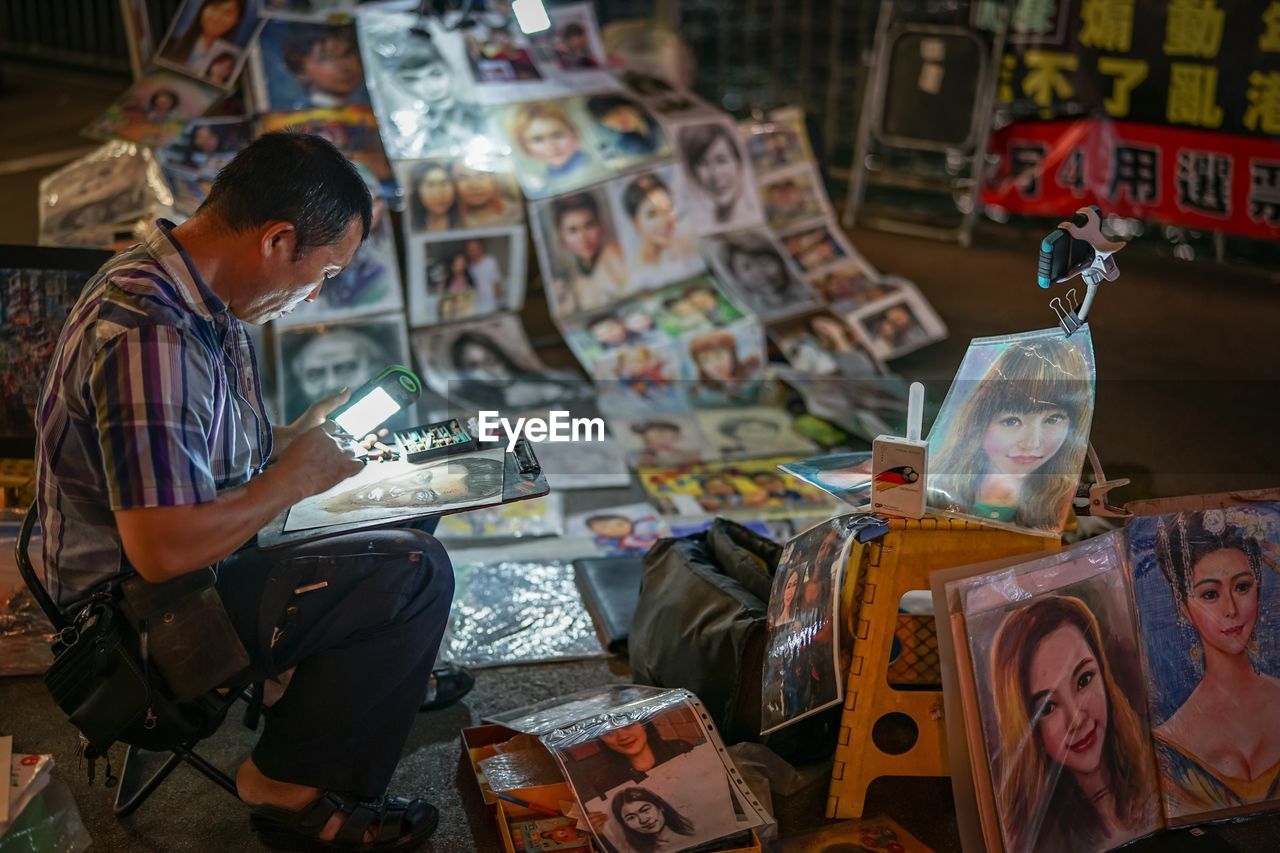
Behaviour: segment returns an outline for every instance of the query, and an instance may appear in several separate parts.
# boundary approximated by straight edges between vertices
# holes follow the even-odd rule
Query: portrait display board
[[[767,609],[768,637],[762,673],[761,735],[766,734],[838,703],[843,697],[843,671],[840,658],[838,616],[841,581],[853,534],[845,518],[833,518],[787,541],[777,566]]]
[[[1069,514],[1086,456],[1095,395],[1095,374],[1091,336],[1087,326],[1068,338],[1058,329],[972,340],[929,434],[928,506],[949,515],[978,519],[984,523],[1043,536],[1060,537]]]

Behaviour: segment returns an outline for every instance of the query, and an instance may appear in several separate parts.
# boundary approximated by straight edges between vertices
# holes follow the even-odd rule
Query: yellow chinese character
[[[1082,27],[1078,37],[1081,45],[1102,50],[1126,52],[1130,49],[1134,14],[1134,0],[1083,0],[1081,11]]]
[[[1128,115],[1130,108],[1130,94],[1149,74],[1149,63],[1144,60],[1109,57],[1100,57],[1098,61],[1098,69],[1101,74],[1114,77],[1112,95],[1103,101],[1104,107],[1109,115],[1115,118],[1123,118]]]
[[[1007,53],[1002,58],[998,89],[998,100],[1002,103],[1012,103],[1015,97],[1013,85],[1013,78],[1017,63],[1015,54]]]
[[[1208,58],[1216,57],[1221,45],[1225,13],[1217,5],[1216,0],[1169,0],[1165,40],[1163,47],[1164,55],[1193,56]]]
[[[1264,52],[1280,52],[1280,0],[1272,0],[1268,7],[1263,13],[1262,18],[1264,29],[1259,39],[1259,49]]]
[[[1247,98],[1249,105],[1243,118],[1244,125],[1251,130],[1260,130],[1268,134],[1280,134],[1280,72],[1274,71],[1267,72],[1255,71],[1250,74]]]
[[[1022,92],[1028,96],[1039,106],[1048,107],[1055,98],[1066,99],[1072,96],[1073,90],[1064,72],[1077,70],[1078,58],[1073,54],[1035,50],[1028,50],[1024,55],[1024,61],[1028,69],[1022,81]]]
[[[1224,113],[1216,103],[1216,89],[1219,71],[1214,67],[1187,63],[1171,63],[1170,68],[1170,79],[1167,106],[1167,120],[1172,123],[1180,123],[1212,128],[1220,126]]]

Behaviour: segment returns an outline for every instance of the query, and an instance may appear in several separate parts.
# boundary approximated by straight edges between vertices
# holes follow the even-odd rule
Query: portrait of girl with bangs
[[[1010,337],[973,340],[929,436],[928,501],[931,508],[1041,535],[1056,536],[1062,532],[1077,487],[1088,444],[1095,387],[1091,339],[1086,328],[1069,338],[1057,329]]]

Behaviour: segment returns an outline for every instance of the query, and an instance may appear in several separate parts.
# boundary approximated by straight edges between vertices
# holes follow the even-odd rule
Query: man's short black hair
[[[298,249],[338,244],[355,216],[361,218],[362,239],[367,238],[372,223],[372,199],[365,181],[344,155],[331,143],[317,135],[283,131],[265,134],[245,148],[217,174],[207,197],[197,212],[212,214],[233,231],[244,231],[272,221],[288,221],[296,228]]]

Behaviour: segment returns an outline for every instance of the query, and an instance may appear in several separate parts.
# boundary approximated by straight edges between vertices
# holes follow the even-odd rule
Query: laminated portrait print
[[[955,517],[976,519],[990,525],[1054,538],[1062,534],[1077,488],[1087,450],[1095,393],[1094,356],[1087,326],[1068,338],[1058,328],[1013,336],[973,339],[929,434],[928,506]]]
[[[815,162],[802,112],[796,109],[774,110],[766,121],[749,121],[741,123],[740,128],[753,169],[762,182],[768,176],[806,164]]]
[[[461,81],[430,32],[438,28],[428,21],[430,29],[424,32],[418,15],[370,9],[357,16],[360,47],[370,96],[388,156],[395,160],[420,158],[435,154],[462,154],[476,145],[487,150],[492,146],[486,135],[486,115],[481,107],[464,99],[467,81]]]
[[[550,309],[554,317],[563,318],[602,308],[626,296],[631,291],[631,275],[618,236],[614,215],[603,187],[595,187],[530,204],[531,225]]]
[[[1160,828],[1162,824],[1150,730],[1146,712],[1137,633],[1123,565],[1123,545],[1119,534],[1108,534],[1064,552],[961,581],[968,650],[1000,835],[1007,853],[1073,853],[1109,850]]]
[[[589,383],[563,371],[548,369],[535,354],[516,315],[501,314],[483,320],[463,321],[415,331],[411,338],[424,383],[436,393],[450,401],[451,405],[468,405],[479,409],[503,411],[504,416],[510,416],[508,410],[550,405],[582,397]]]
[[[635,701],[544,734],[541,739],[559,761],[591,830],[604,849],[634,853],[656,850],[684,850],[767,824],[768,816],[729,758],[703,705],[687,690],[670,690],[652,699]]]
[[[770,339],[777,345],[787,362],[798,371],[821,376],[875,377],[884,374],[884,367],[861,341],[855,328],[851,328],[845,321],[828,311],[817,312],[772,324],[766,330]]]
[[[671,535],[666,523],[649,504],[641,502],[632,504],[597,509],[569,516],[565,521],[566,536],[591,539],[597,548],[606,556],[643,556],[659,539]]]
[[[697,248],[696,239],[693,235],[683,177],[675,166],[668,165],[613,181],[606,186],[630,275],[631,286],[637,290],[645,290],[690,278],[705,270],[705,263]]]
[[[736,459],[762,456],[799,455],[811,453],[818,449],[814,443],[794,429],[791,416],[782,409],[764,407],[735,407],[720,409],[699,409],[695,414],[705,440],[703,445],[706,458]]]
[[[370,317],[345,323],[274,329],[280,410],[286,423],[292,423],[312,404],[347,387],[354,389],[373,378],[391,364],[409,365],[409,356],[404,318],[398,314]],[[414,425],[413,407],[396,415],[387,424],[394,428],[402,428]]]
[[[725,282],[746,308],[766,323],[820,308],[821,304],[816,294],[804,280],[794,262],[766,228],[757,228],[702,238],[699,242],[700,249],[721,281]]]
[[[838,616],[840,584],[853,535],[844,518],[833,518],[788,541],[780,557],[767,609],[768,639],[763,667],[761,733],[766,734],[838,703],[843,695],[840,660]]]
[[[339,109],[314,109],[302,111],[264,114],[258,119],[262,133],[280,130],[319,135],[333,144],[349,159],[358,166],[363,168],[376,179],[384,197],[390,199],[396,195],[396,181],[379,135],[379,124],[368,107],[352,106]]]
[[[147,215],[153,204],[167,200],[168,189],[150,149],[133,143],[113,140],[40,180],[39,229],[40,245],[78,246],[111,246],[115,225]]]
[[[397,164],[399,180],[406,200],[405,233],[406,240],[426,234],[518,225],[524,221],[524,206],[521,194],[508,164],[496,157],[478,156],[459,156],[406,161]]]
[[[404,460],[371,462],[355,475],[326,491],[295,504],[289,511],[284,527],[284,532],[358,523],[376,524],[393,519],[414,517],[500,501],[502,497],[505,450],[500,447],[419,464],[410,463]]]
[[[882,298],[855,311],[844,311],[843,315],[852,327],[858,330],[872,352],[881,360],[892,360],[947,337],[946,325],[912,283],[899,279],[894,282],[894,295]]]
[[[763,223],[754,174],[738,135],[737,128],[728,117],[718,119],[698,118],[684,120],[671,126],[677,161],[685,173],[691,204],[691,220],[697,233],[703,234],[750,227]]]
[[[252,78],[257,107],[259,112],[286,111],[370,105],[354,22],[330,23],[322,21],[278,18],[266,21],[251,52]]]
[[[674,412],[648,416],[626,417],[611,417],[608,422],[626,452],[628,461],[634,467],[672,467],[696,463],[709,458],[706,440],[696,419],[691,414]]]
[[[137,81],[84,131],[85,135],[99,140],[117,139],[154,147],[162,147],[178,136],[190,121],[204,114],[220,94],[217,90],[186,77],[165,71],[155,71]]]
[[[779,469],[838,498],[856,508],[868,504],[872,479],[871,466],[871,455],[868,451],[811,457],[779,465]]]
[[[162,164],[193,171],[212,178],[221,168],[229,163],[239,151],[248,146],[256,135],[252,120],[241,117],[199,118],[189,123],[178,137],[156,153]]]
[[[743,320],[728,328],[706,333],[686,336],[683,340],[685,361],[684,374],[689,377],[688,396],[693,406],[708,407],[749,405],[757,402],[761,394],[766,348],[763,329],[751,320]]]
[[[879,273],[862,260],[848,259],[836,263],[829,268],[810,277],[810,281],[828,302],[833,303],[833,310],[847,317],[870,304],[883,301],[915,289],[915,285],[901,277]]]
[[[593,2],[576,2],[547,8],[550,27],[541,33],[531,34],[529,38],[540,66],[546,71],[552,68],[562,84],[577,92],[619,87],[617,81],[607,73],[608,59],[601,37]]]
[[[1134,597],[1138,612],[1146,667],[1147,689],[1164,808],[1171,826],[1280,806],[1280,734],[1273,722],[1280,698],[1280,503],[1261,504],[1134,518],[1126,527]]]
[[[517,177],[526,195],[532,199],[543,198],[579,189],[607,177],[609,173],[594,150],[594,140],[590,128],[594,122],[586,108],[586,98],[573,97],[520,103],[495,109],[493,122],[496,133],[510,149]]]
[[[403,306],[401,283],[390,219],[384,201],[374,194],[374,220],[368,237],[357,250],[351,262],[336,275],[324,282],[317,299],[299,304],[292,312],[273,321],[276,328],[347,319],[401,310]]]
[[[157,64],[172,69],[228,91],[233,87],[252,43],[262,23],[258,15],[258,3],[251,0],[186,0],[175,16],[169,31],[152,60]]]
[[[525,276],[525,230],[517,226],[410,238],[406,248],[406,265],[409,276],[409,314],[411,326],[421,326],[473,318],[519,308],[523,304]]]
[[[615,415],[649,415],[686,411],[689,407],[687,390],[679,348],[676,342],[630,344],[599,355],[591,365],[591,376],[595,383],[601,408]]]
[[[784,231],[831,215],[825,192],[815,168],[807,163],[770,175],[760,177],[758,191],[766,222],[772,229]]]

